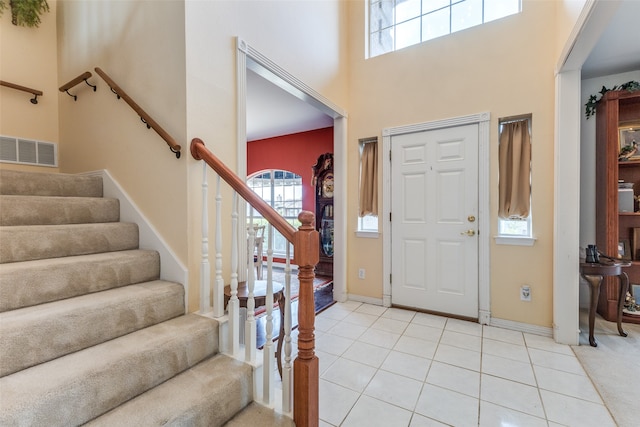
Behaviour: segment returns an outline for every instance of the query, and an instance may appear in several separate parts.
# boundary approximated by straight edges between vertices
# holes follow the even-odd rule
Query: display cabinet
[[[632,140],[625,141],[635,127],[640,128],[640,92],[618,91],[608,91],[597,104],[596,115],[596,244],[601,252],[613,256],[618,256],[631,262],[631,266],[623,269],[628,275],[630,287],[634,284],[640,284],[640,214],[636,197],[640,194],[640,152]],[[614,321],[616,317],[619,285],[615,278],[605,278],[601,288],[597,311],[608,321]],[[623,322],[640,323],[640,316],[624,314]]]

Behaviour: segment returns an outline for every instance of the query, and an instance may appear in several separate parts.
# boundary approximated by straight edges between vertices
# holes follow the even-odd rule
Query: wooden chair
[[[264,239],[265,225],[254,224],[253,226],[255,234],[254,243],[253,254],[253,258],[254,266],[256,269],[256,280],[262,280],[263,266],[263,251]],[[251,259],[251,252],[249,255],[249,259]],[[249,226],[248,224],[247,230]]]

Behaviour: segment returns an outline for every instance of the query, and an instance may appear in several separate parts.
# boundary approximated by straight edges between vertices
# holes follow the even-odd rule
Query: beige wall
[[[566,47],[566,42],[574,28],[577,21],[588,0],[561,0],[556,2],[557,6],[555,29],[557,33],[556,36],[556,51],[558,58]]]
[[[41,23],[38,28],[30,28],[11,25],[11,11],[7,7],[0,19],[0,80],[42,91],[44,96],[39,96],[37,105],[31,104],[32,94],[5,87],[0,87],[0,134],[10,136],[59,143],[58,114],[58,86],[56,46],[56,18],[57,0],[49,0],[50,12],[41,16]],[[0,163],[1,168],[49,172],[55,172],[58,168],[19,165]]]
[[[382,240],[356,238],[358,163],[357,138],[380,135],[383,128],[489,111],[491,115],[490,234],[496,235],[497,211],[497,118],[531,112],[533,116],[533,213],[536,244],[532,247],[491,245],[491,308],[493,317],[550,327],[552,322],[552,263],[554,68],[564,36],[557,29],[558,2],[525,0],[522,14],[368,60],[364,59],[364,1],[243,1],[83,2],[59,0],[58,5],[58,76],[53,88],[98,65],[110,75],[184,146],[183,159],[175,160],[159,137],[146,129],[122,101],[117,101],[97,75],[90,79],[100,85],[97,94],[79,86],[77,103],[59,93],[60,111],[61,168],[65,173],[107,168],[119,180],[190,271],[190,309],[197,307],[200,259],[201,165],[188,155],[188,143],[194,136],[204,139],[211,150],[233,168],[236,164],[235,36],[239,36],[294,75],[350,113],[348,133],[348,293],[377,299],[382,297]],[[520,302],[517,289],[525,283],[532,287],[533,302]],[[367,268],[367,280],[357,280],[357,268]]]
[[[343,108],[347,108],[346,39],[346,3],[335,0],[323,1],[242,1],[186,2],[186,42],[188,139],[198,137],[204,140],[210,150],[232,168],[237,166],[236,125],[236,50],[235,37],[239,36],[270,59]],[[189,268],[191,277],[198,277],[201,247],[201,205],[200,186],[202,173],[201,164],[189,157],[189,237]],[[195,306],[198,290],[192,287],[190,306]],[[227,230],[223,237],[225,243],[231,240]],[[212,192],[215,187],[212,180],[209,187]],[[227,206],[231,196],[225,193]]]
[[[117,82],[130,96],[183,145],[182,159],[176,160],[159,136],[146,129],[122,101],[117,101],[104,82],[94,75],[91,80],[98,83],[98,92],[94,93],[87,88],[79,89],[78,102],[63,98],[60,103],[62,151],[60,168],[67,173],[107,168],[129,193],[189,270],[189,309],[197,310],[201,255],[201,163],[193,160],[188,151],[190,139],[201,137],[210,149],[231,167],[236,168],[236,66],[235,37],[240,36],[292,73],[338,104],[346,104],[346,75],[339,66],[345,63],[344,34],[344,4],[337,1],[290,2],[184,1],[130,1],[60,1],[58,20],[59,34],[60,81],[65,82],[98,65]],[[230,237],[225,233],[224,241],[227,245]],[[214,246],[210,250],[212,267]],[[209,215],[215,215],[212,203]],[[229,261],[225,258],[226,273]]]
[[[60,0],[58,4],[58,21],[59,85],[67,82],[86,71],[94,73],[89,81],[99,87],[96,93],[83,82],[71,91],[79,96],[76,102],[65,94],[60,94],[60,169],[72,173],[106,169],[125,189],[183,263],[187,263],[187,184],[186,175],[188,148],[179,160],[170,152],[165,142],[152,130],[147,129],[133,110],[122,100],[117,100],[107,85],[93,70],[99,66],[172,136],[186,148],[184,9],[183,1],[98,1],[84,2]]]
[[[349,122],[349,194],[357,194],[358,149],[357,138],[380,135],[383,128],[437,120],[487,111],[491,113],[490,158],[490,230],[480,230],[494,236],[497,232],[497,130],[499,117],[530,113],[533,117],[533,170],[532,174],[534,233],[537,240],[533,247],[507,246],[497,245],[491,240],[491,313],[493,317],[548,327],[552,325],[553,154],[554,120],[554,68],[556,60],[554,35],[555,3],[525,0],[520,14],[371,59],[364,60],[364,2],[350,2],[350,109],[352,113]],[[349,196],[349,293],[374,298],[382,298],[381,268],[383,256],[382,238],[375,241],[354,237],[358,198]],[[532,288],[532,303],[520,302],[519,289],[525,283]],[[366,268],[368,281],[357,280],[357,268]],[[541,23],[547,23],[550,30],[541,31]],[[379,158],[384,161],[389,157],[382,154]]]

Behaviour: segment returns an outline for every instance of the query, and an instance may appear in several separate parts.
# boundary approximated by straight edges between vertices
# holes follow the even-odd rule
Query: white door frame
[[[490,308],[490,245],[489,172],[489,159],[490,113],[485,112],[477,114],[397,127],[383,129],[383,153],[391,153],[391,136],[424,131],[473,124],[478,124],[478,258],[478,299],[478,322],[482,324],[489,324],[491,315]],[[383,304],[386,308],[391,306],[391,227],[390,221],[382,221],[383,249],[385,256],[383,256]],[[391,163],[388,155],[383,164],[383,218],[389,218],[391,211]]]
[[[237,174],[241,177],[246,177],[247,171],[247,145],[246,122],[247,76],[248,58],[253,61],[252,70],[293,94],[305,102],[317,108],[334,119],[334,177],[337,182],[346,182],[347,172],[347,115],[346,111],[334,104],[328,99],[289,73],[263,54],[238,37],[236,41],[237,53],[237,158]],[[337,185],[334,191],[334,252],[333,279],[334,285],[333,292],[335,300],[342,302],[347,300],[346,281],[346,265],[347,243],[346,225],[347,221],[346,185]],[[240,255],[246,253],[246,247],[238,247]],[[239,238],[239,246],[246,243],[245,239]],[[244,216],[244,210],[239,213]]]

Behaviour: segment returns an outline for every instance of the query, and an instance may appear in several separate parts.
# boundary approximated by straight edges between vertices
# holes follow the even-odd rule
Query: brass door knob
[[[461,235],[474,236],[476,233],[474,229],[470,229],[468,230],[460,233]]]

